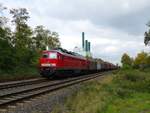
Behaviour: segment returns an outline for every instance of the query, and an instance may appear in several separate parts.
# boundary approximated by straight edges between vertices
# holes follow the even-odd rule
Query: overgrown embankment
[[[0,72],[0,82],[10,81],[15,80],[20,80],[34,78],[40,77],[38,70],[38,69],[32,66],[33,67],[27,67],[23,66],[25,67],[20,68],[22,67],[14,68],[16,69],[12,70],[5,72]]]
[[[75,94],[71,97],[68,97],[65,104],[62,106],[57,105],[53,112],[56,113],[60,112],[67,113],[149,113],[150,111],[150,75],[149,70],[142,71],[136,70],[119,70],[113,74],[105,77],[101,80],[95,80],[84,84],[80,90],[80,91]]]

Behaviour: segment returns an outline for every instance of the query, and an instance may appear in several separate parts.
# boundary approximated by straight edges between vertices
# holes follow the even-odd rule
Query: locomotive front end
[[[42,54],[41,58],[40,59],[40,74],[45,77],[53,77],[54,73],[55,74],[57,67],[57,60],[58,56],[57,52],[53,51],[44,51]]]

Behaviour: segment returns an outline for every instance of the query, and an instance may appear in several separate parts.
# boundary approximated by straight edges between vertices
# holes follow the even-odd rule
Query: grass
[[[132,93],[132,98],[126,98],[122,99],[120,98],[116,98],[112,103],[108,105],[106,111],[105,109],[105,113],[150,113],[150,94],[148,93],[134,93],[133,95]]]
[[[119,71],[111,75],[106,76],[101,80],[90,81],[90,82],[84,84],[79,91],[67,99],[64,105],[58,105],[54,108],[53,113],[150,113],[150,70],[143,71],[137,70],[119,70]]]
[[[37,69],[34,67],[27,67],[21,68],[23,67],[18,67],[14,70],[10,70],[9,72],[5,72],[4,74],[4,72],[0,72],[0,82],[10,81],[15,80],[21,80],[26,79],[35,78],[40,76]]]

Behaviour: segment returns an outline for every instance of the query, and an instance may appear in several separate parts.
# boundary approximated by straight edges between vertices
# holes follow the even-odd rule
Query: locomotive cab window
[[[52,59],[57,59],[57,53],[50,53],[49,58]]]
[[[44,58],[48,58],[48,53],[45,53],[41,56]]]

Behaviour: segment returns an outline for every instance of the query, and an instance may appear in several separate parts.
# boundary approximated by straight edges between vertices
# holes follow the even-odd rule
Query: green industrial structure
[[[82,50],[81,54],[84,56],[88,57],[92,57],[91,50],[91,43],[87,40],[85,40],[85,35],[83,31],[82,33]]]

